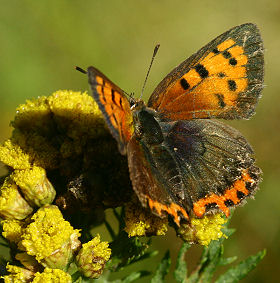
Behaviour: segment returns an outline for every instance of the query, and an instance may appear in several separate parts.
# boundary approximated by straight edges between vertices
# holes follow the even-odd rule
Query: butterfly
[[[174,69],[160,82],[151,95],[146,105],[142,99],[127,98],[123,91],[96,68],[90,66],[87,71],[93,97],[103,114],[111,134],[117,141],[120,153],[127,156],[130,176],[134,190],[142,205],[150,208],[153,213],[161,217],[171,216],[179,227],[182,219],[187,221],[191,215],[200,218],[211,212],[222,212],[228,217],[231,208],[243,203],[246,198],[253,195],[261,179],[261,171],[255,164],[253,149],[242,135],[235,129],[216,119],[248,119],[253,115],[263,87],[264,61],[262,40],[258,28],[253,23],[247,23],[232,28],[213,40]]]

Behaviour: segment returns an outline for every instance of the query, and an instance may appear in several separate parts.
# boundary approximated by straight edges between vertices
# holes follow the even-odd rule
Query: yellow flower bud
[[[16,183],[20,188],[27,201],[34,206],[35,205],[39,207],[53,202],[56,193],[52,185],[48,179],[47,179],[45,170],[41,167],[33,166],[32,168],[24,170],[16,170],[12,173],[11,177]]]
[[[20,283],[31,282],[32,278],[33,278],[34,274],[33,272],[27,269],[16,266],[11,265],[7,264],[6,268],[9,273],[10,271],[10,274],[2,277],[3,278],[5,283]]]
[[[34,257],[27,254],[28,253],[23,252],[15,255],[15,258],[19,261],[20,261],[23,266],[29,270],[35,273],[35,272],[39,271],[39,270],[41,267]]]
[[[32,213],[33,209],[30,206],[18,191],[17,186],[9,177],[7,177],[4,182],[0,190],[0,216],[4,219],[8,219],[13,220],[11,219],[21,220],[25,218]]]
[[[98,278],[102,273],[106,263],[109,259],[111,254],[111,250],[108,246],[108,242],[100,242],[100,236],[98,235],[87,243],[83,244],[81,249],[76,257],[76,262],[79,270],[85,277],[94,278]]]
[[[71,262],[73,255],[80,245],[78,238],[80,234],[79,230],[74,230],[68,221],[65,221],[61,213],[57,207],[53,205],[48,205],[41,208],[32,216],[31,220],[32,222],[25,228],[21,237],[22,239],[19,243],[19,248],[26,251],[30,255],[35,256],[36,260],[46,267],[64,269],[66,268],[69,262]]]

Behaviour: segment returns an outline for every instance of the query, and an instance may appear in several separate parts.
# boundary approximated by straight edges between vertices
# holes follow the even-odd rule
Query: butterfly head
[[[140,100],[135,102],[135,103],[131,108],[133,116],[134,132],[135,135],[137,139],[142,141],[148,144],[160,144],[163,140],[163,136],[161,128],[157,120],[156,119],[156,111],[145,106],[144,101]]]

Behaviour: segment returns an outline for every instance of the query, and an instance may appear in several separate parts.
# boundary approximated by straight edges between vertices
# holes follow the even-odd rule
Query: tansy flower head
[[[36,260],[47,267],[64,269],[72,258],[74,253],[80,245],[78,238],[80,234],[79,230],[74,230],[68,221],[64,220],[60,211],[56,206],[52,205],[53,206],[46,206],[41,208],[32,216],[31,220],[32,222],[25,228],[21,237],[22,239],[18,246],[30,255],[35,256]]]
[[[103,116],[100,111],[98,105],[94,102],[93,98],[85,93],[69,91],[57,91],[48,97],[48,103],[53,114],[57,125],[65,130],[68,137],[72,139],[77,140],[86,138],[91,137],[100,137],[108,134],[108,130],[105,127],[105,122]]]
[[[10,139],[9,139],[2,144],[4,145],[0,145],[0,161],[9,166],[15,169],[26,169],[31,167],[29,155],[25,153],[24,152],[20,146]]]
[[[98,207],[116,207],[121,205],[129,199],[131,190],[126,157],[120,155],[117,148],[116,142],[109,131],[97,104],[89,94],[64,90],[58,91],[47,97],[41,97],[28,101],[17,108],[17,113],[12,124],[14,128],[11,138],[0,146],[0,160],[11,168],[13,178],[19,186],[27,201],[33,206],[40,206],[52,202],[55,194],[54,189],[59,189],[58,198],[67,192],[67,186],[82,174],[85,180],[82,184],[85,199],[92,200],[85,204],[82,200],[82,207],[89,212]],[[79,206],[80,199],[76,198],[77,194],[74,198]],[[46,176],[42,171],[46,170]]]
[[[217,240],[222,237],[227,237],[221,230],[223,226],[227,221],[221,214],[211,214],[209,215],[205,215],[202,219],[196,218],[190,218],[190,223],[185,224],[181,224],[177,231],[178,234],[184,241],[192,243],[196,243],[207,246],[213,240]]]
[[[111,250],[108,246],[108,242],[101,242],[99,234],[97,236],[87,243],[83,244],[81,249],[76,257],[76,262],[79,270],[85,277],[94,278],[98,278],[102,273],[106,263],[109,259],[111,254]]]
[[[30,132],[22,131],[16,128],[13,132],[11,139],[13,143],[17,145],[27,154],[28,154],[30,163],[37,166],[42,167],[46,169],[56,169],[59,165],[59,151],[51,142],[50,138],[40,135],[39,132]],[[16,169],[18,168],[13,168]],[[25,169],[27,168],[22,168]]]
[[[47,97],[43,96],[36,99],[26,100],[25,104],[22,104],[17,107],[15,117],[11,124],[15,128],[21,130],[21,131],[36,132],[41,135],[50,135],[54,131],[55,125],[52,119],[52,114],[49,105]],[[29,122],[32,121],[32,123]]]

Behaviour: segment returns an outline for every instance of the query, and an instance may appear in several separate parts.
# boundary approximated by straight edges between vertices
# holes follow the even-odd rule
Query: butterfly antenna
[[[160,44],[157,44],[154,49],[153,54],[149,68],[144,82],[142,90],[140,97],[141,100],[142,98],[146,84],[151,68],[155,57],[157,53],[160,46]]]
[[[88,72],[83,69],[77,66],[75,66],[75,69],[80,72],[86,74],[88,74],[86,73]]]

